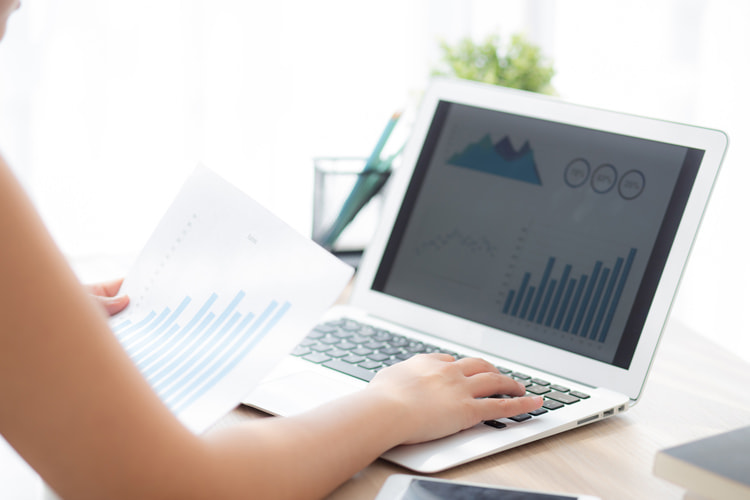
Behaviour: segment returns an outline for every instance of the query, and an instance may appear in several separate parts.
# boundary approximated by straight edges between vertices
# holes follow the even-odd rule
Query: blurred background
[[[561,100],[725,130],[731,143],[672,315],[750,359],[750,334],[744,311],[750,304],[748,256],[750,237],[743,221],[750,208],[746,192],[750,101],[747,94],[750,4],[740,0],[637,0],[626,2],[602,0],[381,0],[377,3],[346,0],[276,0],[272,2],[225,0],[26,0],[10,22],[8,34],[0,49],[0,148],[33,198],[58,243],[87,280],[122,275],[193,168],[200,162],[220,173],[302,232],[310,235],[314,156],[367,156],[392,112],[414,105],[440,59],[440,41],[452,43],[466,37],[481,41],[493,34],[506,44],[513,34],[524,34],[556,69],[552,84]]]

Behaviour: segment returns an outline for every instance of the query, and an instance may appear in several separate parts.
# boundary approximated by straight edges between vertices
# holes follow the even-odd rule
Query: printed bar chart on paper
[[[503,314],[594,341],[602,343],[606,341],[610,326],[628,278],[637,250],[632,247],[626,257],[617,257],[613,266],[607,266],[599,259],[587,270],[575,269],[569,264],[563,264],[555,257],[549,257],[541,275],[525,271],[519,285],[508,292],[502,308]]]
[[[134,324],[127,320],[113,328],[125,349],[149,382],[169,408],[178,413],[205,394],[270,332],[292,305],[288,302],[280,303],[273,301],[259,314],[237,312],[237,306],[246,293],[240,291],[229,306],[218,315],[208,311],[217,299],[217,294],[212,294],[193,317],[184,314],[185,307],[193,300],[188,296],[173,312],[167,307],[157,315],[155,311],[149,312],[142,321]]]
[[[352,269],[306,238],[297,233],[241,192],[205,168],[198,168],[189,179],[149,240],[123,284],[123,290],[132,300],[126,311],[111,319],[111,328],[126,352],[166,406],[194,432],[202,432],[239,404],[243,397],[300,341],[338,297],[352,276]]]

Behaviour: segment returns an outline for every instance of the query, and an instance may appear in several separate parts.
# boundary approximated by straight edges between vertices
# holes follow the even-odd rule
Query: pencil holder
[[[312,238],[333,253],[350,261],[354,265],[370,241],[378,222],[382,200],[382,188],[391,172],[364,171],[367,159],[359,157],[314,157],[314,182]],[[351,219],[343,214],[351,211],[351,207],[362,204],[361,208],[357,209]],[[362,186],[371,186],[369,190],[361,190]],[[378,188],[373,195],[373,186]],[[365,199],[356,199],[364,195]]]

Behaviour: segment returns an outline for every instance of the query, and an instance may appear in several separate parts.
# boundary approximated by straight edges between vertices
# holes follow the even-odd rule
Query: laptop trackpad
[[[287,416],[300,413],[358,390],[362,385],[341,380],[313,370],[304,370],[262,383],[257,389],[244,399],[247,404],[274,414]]]

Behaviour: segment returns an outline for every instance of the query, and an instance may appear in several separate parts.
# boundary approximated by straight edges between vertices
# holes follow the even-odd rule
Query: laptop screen
[[[372,286],[376,291],[626,369],[631,361],[704,152],[690,148],[440,100]]]

